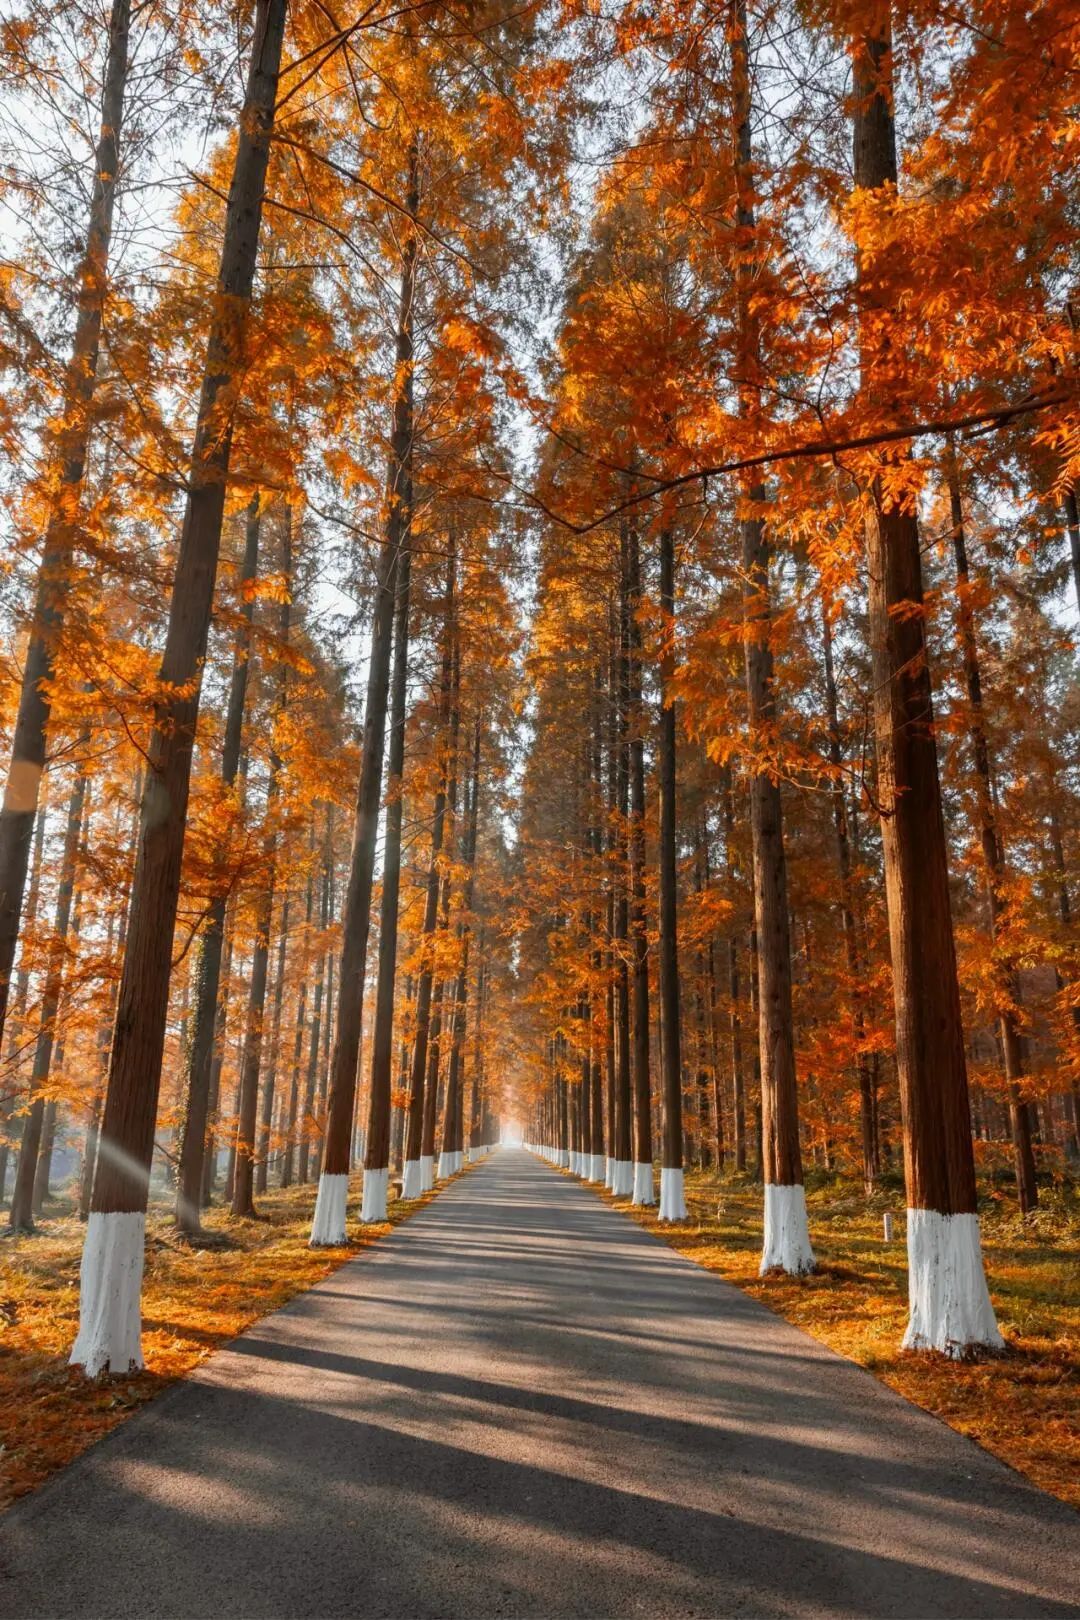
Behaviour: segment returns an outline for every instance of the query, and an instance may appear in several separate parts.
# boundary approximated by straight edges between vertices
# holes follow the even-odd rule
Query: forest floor
[[[66,1363],[78,1322],[80,1257],[85,1229],[63,1197],[51,1200],[35,1235],[0,1238],[0,1498],[0,1510],[67,1463],[250,1324],[312,1286],[429,1201],[391,1202],[389,1222],[364,1229],[350,1221],[351,1244],[338,1249],[311,1249],[308,1244],[316,1187],[310,1184],[257,1196],[260,1219],[235,1221],[221,1208],[204,1213],[210,1245],[195,1246],[178,1237],[168,1207],[150,1208],[143,1293],[143,1371],[123,1379],[90,1380]],[[350,1191],[350,1203],[360,1198],[360,1174]]]
[[[915,1404],[931,1412],[1059,1498],[1080,1509],[1080,1199],[1075,1188],[1045,1189],[1041,1208],[1023,1219],[1012,1202],[992,1194],[981,1199],[982,1235],[989,1287],[1007,1348],[1006,1354],[964,1363],[899,1350],[908,1314],[904,1197],[899,1189],[864,1198],[860,1185],[832,1178],[808,1178],[807,1195],[811,1236],[819,1267],[806,1279],[759,1275],[762,1190],[750,1180],[694,1171],[685,1178],[689,1220],[680,1226],[659,1225],[655,1210],[634,1209],[623,1199],[617,1205],[682,1253],[756,1297],[780,1315],[865,1368]],[[893,1242],[883,1242],[883,1214],[890,1209],[895,1217]]]

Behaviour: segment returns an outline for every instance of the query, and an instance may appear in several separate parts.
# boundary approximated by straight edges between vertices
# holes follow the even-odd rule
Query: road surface
[[[724,1282],[686,1261],[586,1190],[522,1152],[502,1150],[386,1239],[244,1335],[0,1520],[0,1614],[24,1617],[378,1617],[595,1616],[1080,1616],[1080,1517]]]

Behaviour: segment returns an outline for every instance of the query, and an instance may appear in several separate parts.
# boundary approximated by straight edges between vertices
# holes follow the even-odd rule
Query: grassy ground
[[[759,1278],[762,1190],[745,1180],[695,1173],[687,1176],[688,1222],[678,1226],[658,1225],[655,1210],[637,1210],[621,1199],[617,1205],[691,1259],[720,1274],[832,1348],[858,1362],[903,1395],[978,1442],[1048,1491],[1080,1509],[1080,1201],[1075,1190],[1048,1190],[1042,1207],[1024,1221],[1005,1200],[984,1199],[982,1230],[990,1290],[1007,1346],[1006,1355],[960,1365],[937,1355],[917,1355],[899,1350],[908,1312],[903,1192],[880,1193],[868,1204],[857,1187],[832,1179],[807,1186],[811,1236],[820,1267],[810,1279]],[[893,1211],[895,1239],[887,1246],[881,1237],[884,1210]]]
[[[58,1200],[34,1236],[0,1238],[0,1508],[37,1485],[252,1322],[313,1285],[425,1203],[391,1203],[389,1223],[368,1228],[349,1227],[356,1240],[347,1248],[313,1250],[307,1246],[316,1190],[313,1186],[274,1191],[258,1199],[261,1220],[233,1221],[220,1211],[209,1212],[205,1224],[220,1246],[192,1247],[179,1239],[166,1210],[150,1211],[143,1296],[143,1373],[93,1382],[66,1364],[77,1326],[80,1259],[84,1227]],[[349,1200],[359,1197],[359,1176]]]

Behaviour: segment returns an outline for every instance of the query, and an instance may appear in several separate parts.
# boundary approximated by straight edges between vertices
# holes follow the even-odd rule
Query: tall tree
[[[629,780],[630,808],[628,863],[630,898],[629,928],[633,958],[633,1082],[634,1100],[633,1203],[641,1206],[655,1203],[653,1163],[650,1057],[648,920],[646,898],[645,718],[642,691],[642,578],[639,529],[636,521],[628,525],[627,550],[629,611],[628,616]],[[671,1167],[665,1156],[662,1171]]]
[[[866,492],[865,515],[877,765],[897,1030],[897,1065],[905,1126],[910,1314],[904,1344],[957,1356],[1002,1343],[987,1290],[980,1244],[963,1033],[950,905],[947,857],[926,639],[920,538],[918,519],[879,472]],[[898,187],[893,113],[891,12],[887,4],[876,4],[853,48],[854,186],[888,203]],[[880,252],[860,241],[857,262],[861,388],[871,400],[888,399],[890,362],[886,270]]]
[[[349,876],[342,921],[342,947],[339,976],[339,1008],[333,1052],[325,1149],[311,1243],[344,1242],[350,1147],[355,1100],[377,832],[380,813],[394,613],[400,555],[410,519],[408,508],[413,426],[413,331],[418,242],[415,229],[403,241],[395,345],[393,416],[388,463],[385,525],[376,573],[361,760]],[[409,193],[407,216],[415,220],[419,205],[419,149],[415,136],[409,147]]]
[[[410,542],[413,499],[411,471],[406,470],[400,497],[402,527],[397,572],[390,716],[391,731],[388,762],[378,966],[361,1219],[368,1223],[387,1219],[387,1193],[389,1173],[394,1012],[400,888],[409,633],[411,554]]]
[[[125,953],[93,1194],[82,1259],[79,1330],[70,1358],[91,1376],[141,1365],[140,1304],[145,1216],[167,1010],[173,927],[176,914],[202,664],[210,622],[229,469],[236,394],[253,285],[285,25],[286,0],[259,0],[227,209],[216,303],[211,325],[161,672],[161,693],[149,750]]]
[[[443,615],[438,732],[439,761],[431,830],[431,843],[420,944],[422,956],[418,975],[404,1155],[402,1198],[415,1198],[425,1189],[422,1164],[428,1055],[434,973],[433,948],[437,928],[450,765],[448,739],[452,692],[454,620],[457,563],[455,537],[452,530],[447,565]]]
[[[739,523],[744,581],[745,673],[751,747],[767,756],[751,770],[750,805],[758,976],[765,1218],[761,1272],[779,1269],[795,1275],[813,1270],[814,1260],[808,1232],[800,1140],[796,1076],[788,886],[780,783],[768,757],[777,723],[770,573],[771,548],[766,518],[766,489],[752,473],[742,478],[742,507]],[[734,169],[736,192],[738,331],[736,360],[740,413],[755,417],[760,407],[762,356],[753,287],[754,263],[758,251],[754,203],[751,80],[745,0],[734,0],[731,36]]]
[[[660,532],[661,682],[661,708],[659,724],[659,769],[660,989],[663,1039],[662,1048],[664,1113],[660,1213],[661,1221],[678,1221],[687,1217],[684,1189],[682,1097],[682,1038],[677,927],[676,740],[675,701],[672,686],[675,663],[675,571],[673,530],[666,525]]]

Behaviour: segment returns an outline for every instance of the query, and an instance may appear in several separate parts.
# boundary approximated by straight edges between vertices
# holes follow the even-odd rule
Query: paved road
[[[1080,1518],[749,1299],[672,1252],[582,1188],[520,1152],[502,1151],[386,1240],[250,1331],[1,1520],[0,1613],[22,1617],[260,1617],[711,1616],[1080,1616]]]

